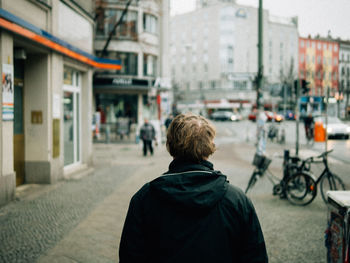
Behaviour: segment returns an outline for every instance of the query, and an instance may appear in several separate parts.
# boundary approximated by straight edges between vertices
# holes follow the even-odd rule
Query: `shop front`
[[[155,94],[151,94],[154,89],[154,85],[155,81],[150,79],[114,77],[116,78],[100,78],[96,77],[94,80],[94,105],[96,110],[94,115],[95,123],[95,131],[98,130],[98,133],[94,132],[94,141],[110,143],[117,142],[127,142],[134,143],[137,139],[138,128],[143,124],[144,117],[153,120],[158,120],[159,106],[160,102],[156,100],[158,90],[155,90]]]
[[[118,61],[101,60],[89,54],[92,49],[87,46],[79,45],[82,50],[74,46],[77,42],[69,38],[70,34],[66,30],[64,19],[59,14],[74,20],[77,28],[91,28],[83,33],[81,37],[92,40],[92,29],[93,22],[79,14],[74,12],[72,8],[59,1],[53,1],[50,7],[29,1],[27,7],[27,21],[4,9],[0,8],[0,45],[2,84],[2,104],[0,160],[0,206],[12,200],[17,186],[24,184],[51,184],[63,179],[72,173],[88,169],[92,163],[91,110],[93,98],[92,87],[92,76],[94,67],[116,70],[120,68]],[[50,28],[50,20],[38,21],[38,17],[50,14],[57,23],[56,35],[46,32],[37,26],[41,23],[44,28]],[[11,10],[24,11],[12,1],[5,1],[7,7]],[[34,24],[28,22],[34,20]]]

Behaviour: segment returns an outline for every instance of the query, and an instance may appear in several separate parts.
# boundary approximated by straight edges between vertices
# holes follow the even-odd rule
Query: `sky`
[[[331,37],[335,38],[339,37],[344,40],[350,40],[350,0],[263,0],[263,8],[269,10],[270,14],[283,17],[299,16],[299,33],[301,37],[306,37],[310,35],[313,37],[319,34],[325,38],[330,30]],[[174,15],[192,11],[195,6],[195,0],[171,0],[171,14]],[[238,4],[257,7],[260,0],[237,0]]]

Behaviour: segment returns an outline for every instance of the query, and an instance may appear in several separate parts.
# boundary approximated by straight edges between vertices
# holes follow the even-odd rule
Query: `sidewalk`
[[[115,188],[115,191],[106,198],[73,230],[66,236],[53,248],[48,251],[39,258],[38,262],[44,263],[49,262],[58,262],[62,263],[75,262],[117,262],[119,241],[128,207],[129,201],[134,193],[145,183],[160,175],[167,170],[167,166],[171,159],[169,155],[165,151],[165,147],[158,147],[155,151],[155,156],[151,157],[145,157],[141,156],[141,149],[139,145],[109,145],[97,144],[95,147],[95,156],[94,160],[96,167],[100,167],[108,165],[115,167],[115,173],[118,174],[118,166],[123,165],[137,165],[138,169],[127,177],[128,178]]]

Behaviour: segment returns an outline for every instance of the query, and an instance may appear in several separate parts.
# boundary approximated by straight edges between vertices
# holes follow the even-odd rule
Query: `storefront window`
[[[73,93],[71,92],[64,92],[64,101],[63,99],[64,105],[64,165],[72,164],[74,161],[74,122],[73,101]]]
[[[143,17],[143,28],[145,32],[154,33],[152,34],[157,34],[158,30],[157,23],[158,25],[157,19],[158,18],[154,16],[149,14],[144,14]]]
[[[143,57],[144,65],[144,76],[156,76],[157,70],[157,57],[152,55],[146,54],[144,54],[144,59]]]

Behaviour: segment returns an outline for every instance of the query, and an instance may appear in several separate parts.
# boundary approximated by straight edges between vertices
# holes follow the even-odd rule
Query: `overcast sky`
[[[284,17],[299,16],[299,32],[301,37],[306,37],[310,34],[313,38],[317,34],[323,36],[327,36],[329,30],[330,30],[332,37],[340,37],[345,40],[350,40],[350,0],[263,0],[263,8],[269,10],[271,14]],[[171,14],[173,15],[191,11],[195,8],[195,0],[171,0]],[[258,7],[259,0],[237,0],[238,4]]]

